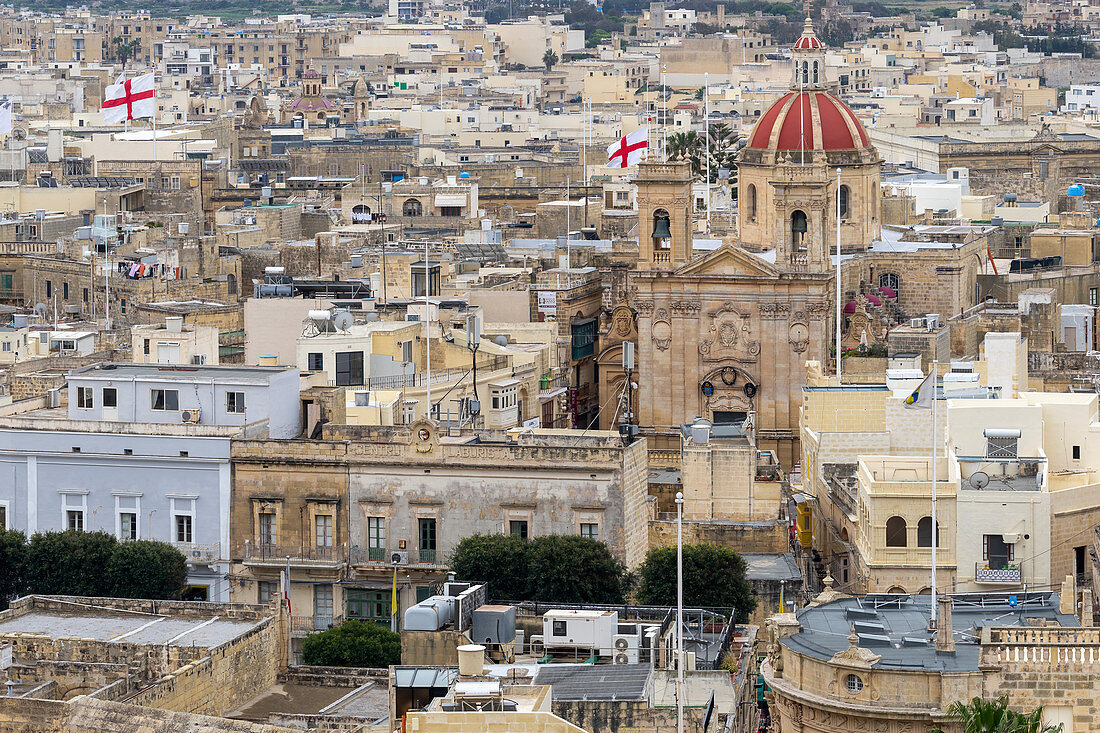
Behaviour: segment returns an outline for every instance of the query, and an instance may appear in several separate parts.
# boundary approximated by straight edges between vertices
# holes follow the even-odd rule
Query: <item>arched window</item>
[[[900,277],[894,273],[881,273],[878,278],[878,283],[879,287],[889,287],[895,291],[895,293],[900,292]]]
[[[794,210],[791,215],[790,220],[793,252],[800,252],[806,249],[805,242],[805,238],[808,231],[808,226],[806,213],[801,210]]]
[[[918,521],[918,547],[932,547],[932,520],[930,516],[925,516]],[[938,539],[938,530],[937,533],[937,545],[939,544]]]
[[[409,217],[417,217],[422,216],[423,208],[421,202],[415,198],[410,198],[405,200],[402,206],[402,215]]]
[[[809,84],[809,65],[807,61],[802,61],[801,80],[801,84]]]
[[[669,212],[665,209],[659,208],[654,210],[653,215],[653,224],[652,235],[655,249],[667,249],[670,245],[670,241],[672,237],[670,226],[671,224]]]
[[[747,188],[747,202],[746,202],[748,218],[749,222],[755,222],[757,215],[757,191],[754,184],[749,184]]]
[[[886,528],[885,545],[888,547],[907,547],[907,526],[904,518],[897,516],[893,516],[888,519],[886,523]]]
[[[839,204],[840,218],[844,220],[848,220],[850,213],[850,188],[846,185],[841,185],[839,191]]]
[[[814,60],[813,65],[813,82],[815,85],[819,83],[819,62]]]
[[[907,594],[904,588],[900,586],[892,586],[886,590],[887,594]]]

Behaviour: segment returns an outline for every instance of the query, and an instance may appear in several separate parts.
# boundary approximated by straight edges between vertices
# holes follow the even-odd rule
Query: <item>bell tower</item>
[[[692,257],[692,176],[690,163],[685,161],[670,162],[643,162],[639,164],[636,180],[637,192],[639,251],[639,269],[673,269],[688,263]]]

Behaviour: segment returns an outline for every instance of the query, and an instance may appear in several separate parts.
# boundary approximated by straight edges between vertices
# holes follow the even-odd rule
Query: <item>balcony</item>
[[[346,562],[346,546],[331,546],[327,547],[304,545],[306,546],[282,545],[254,543],[246,540],[244,551],[244,563],[255,565],[285,565],[289,561],[291,565],[304,566],[333,567]]]
[[[402,560],[396,564],[400,566],[415,565],[419,566],[430,565],[437,565],[443,562],[443,556],[438,550],[414,549],[380,548],[375,547],[365,548],[353,546],[350,551],[350,563],[355,566],[380,565],[393,568],[392,557],[396,553]]]
[[[325,631],[340,625],[344,622],[344,618],[340,616],[323,615],[303,616],[293,615],[291,618],[291,632],[293,636],[300,637],[316,632]]]
[[[173,546],[181,552],[186,558],[189,563],[209,563],[218,561],[221,557],[220,548],[220,543],[205,544],[181,542],[172,542]]]
[[[976,563],[975,572],[975,582],[979,583],[1000,584],[1020,584],[1022,581],[1021,569],[1017,566],[1010,566],[1003,568],[993,569],[986,567],[980,563]]]

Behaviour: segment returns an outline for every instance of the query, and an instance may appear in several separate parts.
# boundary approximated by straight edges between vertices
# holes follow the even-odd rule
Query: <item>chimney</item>
[[[1086,588],[1081,590],[1081,610],[1079,620],[1082,626],[1088,627],[1094,626],[1093,613],[1094,615],[1092,593],[1090,588]]]
[[[948,596],[944,595],[937,598],[937,633],[935,645],[936,652],[953,654],[955,650],[955,644],[953,638],[952,607],[952,599]]]
[[[1063,614],[1072,615],[1076,615],[1076,588],[1075,577],[1072,575],[1067,575],[1064,581],[1061,585],[1060,596],[1059,612]]]

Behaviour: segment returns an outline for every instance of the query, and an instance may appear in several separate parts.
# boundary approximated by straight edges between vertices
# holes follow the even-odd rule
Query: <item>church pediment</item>
[[[691,276],[720,276],[735,277],[739,276],[762,277],[774,277],[780,274],[775,266],[743,249],[732,245],[724,244],[716,250],[679,268],[675,274]]]

